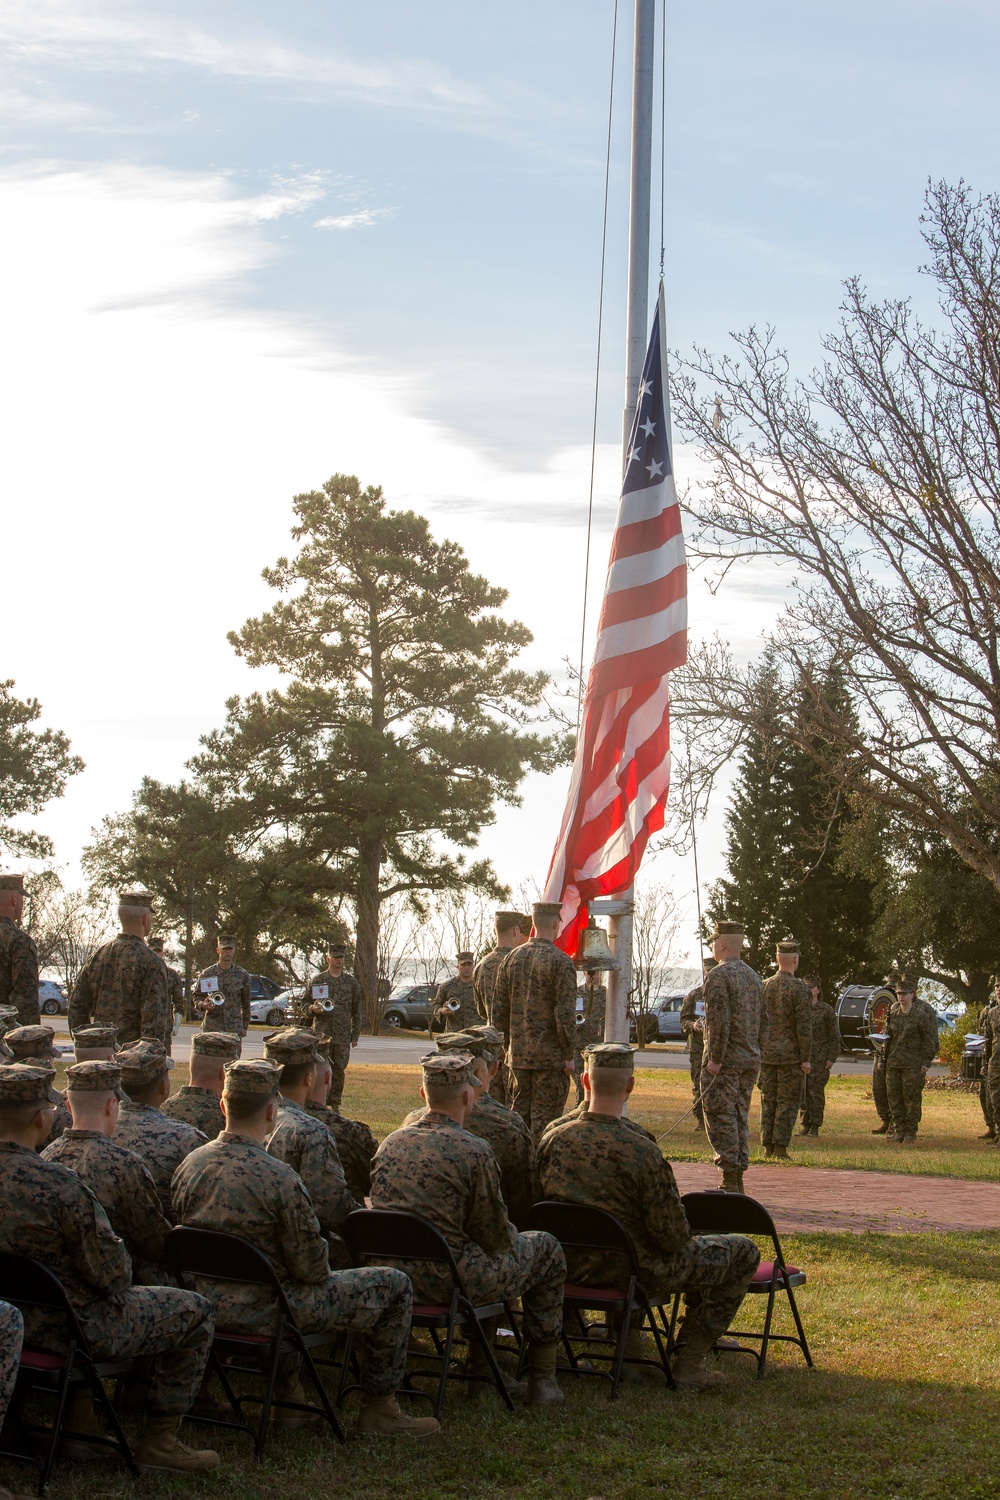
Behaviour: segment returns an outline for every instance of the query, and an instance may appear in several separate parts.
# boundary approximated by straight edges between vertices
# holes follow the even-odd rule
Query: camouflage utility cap
[[[117,1037],[116,1028],[108,1026],[92,1026],[79,1029],[73,1033],[74,1046],[88,1049],[96,1049],[115,1048]]]
[[[438,1052],[451,1054],[456,1052],[467,1053],[474,1057],[489,1061],[492,1061],[492,1046],[482,1038],[478,1036],[471,1029],[452,1033],[442,1033],[437,1039]]]
[[[123,906],[142,907],[151,911],[154,899],[153,894],[146,891],[127,891],[119,893],[119,904]]]
[[[536,926],[539,921],[547,924],[559,917],[561,910],[561,902],[537,902],[532,904],[532,921]]]
[[[66,1076],[68,1092],[109,1092],[121,1097],[122,1072],[120,1066],[113,1061],[91,1060],[72,1065],[67,1070]]]
[[[241,1046],[240,1038],[235,1034],[222,1031],[211,1031],[205,1032],[197,1031],[192,1038],[191,1046],[192,1056],[208,1056],[233,1060],[240,1056]]]
[[[17,893],[23,894],[24,890],[23,875],[19,873],[4,873],[0,875],[0,891],[13,891]]]
[[[0,1027],[5,1026],[9,1026],[12,1021],[17,1019],[19,1014],[17,1007],[9,1005],[0,1005]]]
[[[235,948],[236,944],[236,939],[233,934],[226,933],[218,935],[217,946],[221,948]]]
[[[801,946],[798,940],[790,937],[777,942],[776,947],[776,952],[780,954],[786,954],[793,953],[797,954],[801,952]]]
[[[529,931],[531,923],[530,919],[525,914],[515,911],[497,911],[495,915],[495,930],[499,936],[511,931],[516,927],[525,932]]]
[[[718,960],[713,956],[707,956],[702,961],[703,970],[707,972],[714,968],[718,965]]]
[[[166,1072],[175,1066],[173,1058],[167,1056],[163,1043],[153,1040],[140,1040],[116,1053],[114,1060],[121,1068],[123,1083],[127,1091],[130,1086],[143,1087],[153,1083]]]
[[[53,1044],[54,1032],[52,1027],[40,1025],[29,1025],[14,1028],[6,1032],[4,1040],[17,1060],[37,1057],[42,1058],[59,1056]]]
[[[347,952],[347,947],[343,943],[331,942],[327,944],[325,952],[331,957],[345,957]]]
[[[459,964],[464,963],[471,963],[475,961],[475,955],[470,951],[466,950],[457,953],[456,960]]]
[[[433,1087],[449,1087],[467,1084],[474,1085],[476,1081],[472,1069],[473,1057],[467,1052],[438,1052],[426,1055],[420,1059],[424,1084]]]
[[[152,951],[162,955],[164,951],[164,939],[158,936],[156,937],[151,937],[147,939],[147,947]]]
[[[49,1091],[56,1072],[51,1068],[14,1063],[0,1066],[0,1105],[14,1103],[33,1103],[44,1104],[49,1102]]]
[[[626,1070],[630,1072],[634,1070],[634,1050],[628,1043],[595,1043],[584,1050],[584,1059],[592,1068]]]
[[[915,995],[918,987],[918,976],[907,973],[903,973],[898,976],[895,982],[895,989],[897,994],[911,994]],[[7,1040],[10,1041],[11,1033],[8,1033]]]
[[[505,1044],[503,1034],[494,1026],[486,1024],[469,1027],[466,1034],[476,1039],[477,1043],[490,1049],[491,1056],[484,1051],[483,1056],[488,1056],[491,1061],[505,1053]]]
[[[295,1027],[288,1027],[271,1034],[265,1039],[264,1052],[266,1058],[283,1066],[314,1062],[317,1055],[316,1035],[313,1031]]]
[[[264,1059],[236,1060],[227,1064],[223,1097],[257,1097],[263,1102],[277,1095],[279,1089],[280,1069],[272,1063]]]
[[[728,936],[745,936],[745,926],[738,922],[723,920],[717,920],[715,926],[712,936],[713,942],[717,937]]]

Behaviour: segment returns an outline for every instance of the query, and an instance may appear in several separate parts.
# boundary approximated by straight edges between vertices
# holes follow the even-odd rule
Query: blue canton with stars
[[[635,421],[631,433],[622,491],[623,495],[661,483],[670,470],[662,382],[662,370],[660,349],[661,331],[658,309],[654,321],[639,388],[639,399]]]

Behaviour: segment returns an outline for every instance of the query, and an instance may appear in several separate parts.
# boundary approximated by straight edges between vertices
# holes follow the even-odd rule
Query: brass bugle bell
[[[576,1025],[581,1026],[586,1023],[587,1017],[583,1011],[576,1012]]]
[[[610,948],[605,930],[597,925],[596,921],[592,916],[587,925],[580,933],[574,965],[577,970],[590,971],[618,971],[620,967]]]
[[[331,1012],[334,1008],[334,1002],[328,999],[320,1002],[322,1010],[325,1012]]]
[[[444,1010],[453,1013],[458,1012],[461,1008],[461,1001],[457,999],[449,999],[444,1004],[442,1008]]]
[[[220,1006],[225,1004],[225,996],[216,992],[211,995],[211,1001],[213,1006]]]

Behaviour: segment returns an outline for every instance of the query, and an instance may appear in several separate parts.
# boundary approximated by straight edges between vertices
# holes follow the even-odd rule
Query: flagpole
[[[654,95],[655,0],[635,0],[631,142],[630,198],[625,389],[623,421],[623,474],[627,460],[626,450],[638,402],[638,391],[648,338],[648,304],[653,101]],[[630,887],[610,905],[620,909],[609,914],[609,933],[619,969],[609,973],[604,1037],[610,1041],[627,1041],[629,1036],[628,1003],[632,981],[634,887]]]

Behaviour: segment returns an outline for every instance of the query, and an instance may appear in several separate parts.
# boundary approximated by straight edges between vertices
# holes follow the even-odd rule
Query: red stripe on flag
[[[620,526],[615,534],[610,559],[612,564],[619,559],[655,550],[681,531],[681,519],[679,505],[673,503],[652,518]]]
[[[599,634],[607,627],[649,616],[659,612],[686,595],[686,565],[682,564],[663,577],[648,583],[606,594],[604,598],[598,629]]]
[[[663,641],[631,653],[624,653],[593,665],[587,687],[587,695],[598,697],[653,677],[658,678],[684,664],[687,658],[686,633],[678,632]]]

